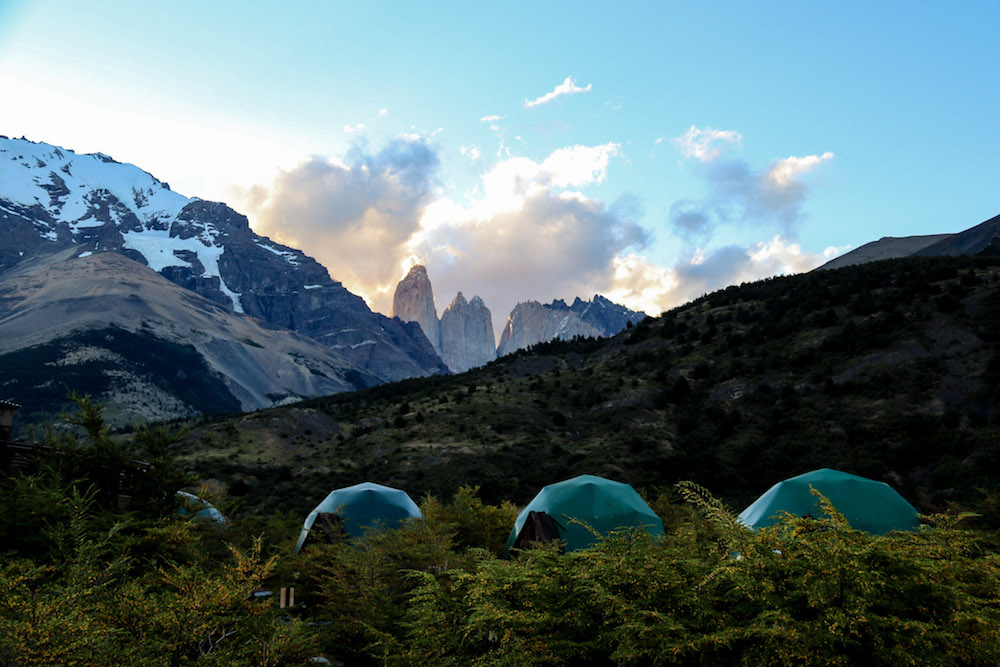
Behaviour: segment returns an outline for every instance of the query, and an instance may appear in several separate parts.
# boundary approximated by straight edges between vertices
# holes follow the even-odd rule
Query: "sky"
[[[181,194],[225,202],[248,216],[254,231],[309,253],[374,309],[390,315],[393,288],[414,262],[426,265],[440,314],[459,291],[484,298],[499,332],[516,302],[602,295],[653,315],[717,288],[774,275],[802,272],[879,237],[958,232],[1000,213],[998,179],[1000,84],[1000,2],[700,2],[391,3],[202,1],[161,2],[0,0],[0,134],[50,143],[82,153],[101,152],[149,171]]]

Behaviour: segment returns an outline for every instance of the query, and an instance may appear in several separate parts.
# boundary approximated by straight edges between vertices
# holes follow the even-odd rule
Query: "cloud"
[[[533,100],[524,99],[524,108],[533,108],[548,103],[561,96],[581,93],[586,92],[590,92],[592,88],[591,83],[584,87],[578,87],[572,77],[568,76],[562,83],[558,85],[551,91]]]
[[[365,124],[363,123],[352,124],[348,123],[343,128],[345,134],[352,134],[360,132],[365,129]]]
[[[693,201],[686,199],[682,199],[673,203],[669,213],[669,217],[672,224],[683,236],[704,237],[711,231],[711,221],[708,215]]]
[[[360,144],[339,162],[318,156],[280,175],[270,186],[255,188],[250,214],[255,231],[304,250],[324,264],[350,290],[365,297],[372,309],[388,313],[396,284],[415,261],[427,266],[441,312],[457,291],[482,297],[493,314],[495,330],[501,330],[511,309],[520,301],[587,298],[598,292],[619,303],[654,314],[723,286],[779,274],[808,270],[826,261],[824,255],[804,253],[788,236],[774,235],[770,241],[745,246],[733,245],[709,249],[691,248],[673,266],[658,265],[643,256],[651,235],[638,221],[642,215],[636,198],[625,197],[609,205],[586,194],[586,188],[605,182],[612,160],[622,152],[619,144],[565,146],[538,160],[518,156],[500,160],[484,173],[475,199],[456,200],[442,194],[436,177],[440,159],[426,137],[399,138],[375,152]],[[832,157],[824,155],[780,159],[757,171],[738,161],[717,160],[703,165],[711,196],[704,201],[680,200],[671,209],[671,222],[692,241],[707,242],[719,217],[716,207],[758,216],[768,206],[779,212],[797,211],[805,194],[802,177]],[[465,147],[464,155],[473,156],[473,147]]]
[[[574,193],[556,192],[549,188],[541,188],[525,196],[518,206],[486,215],[474,215],[443,224],[425,225],[425,232],[411,243],[412,256],[426,266],[438,297],[445,303],[458,291],[481,296],[493,314],[495,328],[500,329],[515,303],[531,299],[546,302],[556,298],[588,297],[612,283],[615,257],[628,250],[644,248],[649,234],[633,219],[599,201]],[[452,205],[449,213],[466,217],[480,209],[468,210]]]
[[[249,214],[256,232],[288,245],[301,248],[326,266],[332,277],[354,292],[373,300],[379,289],[398,280],[399,257],[406,253],[406,243],[418,229],[424,209],[431,200],[439,161],[436,153],[423,139],[396,139],[374,154],[368,154],[362,146],[350,151],[342,164],[317,156],[289,171],[282,172],[269,187],[254,187]]]
[[[739,145],[742,141],[742,135],[734,131],[726,130],[716,130],[710,127],[700,129],[693,125],[683,135],[672,140],[679,148],[684,157],[693,157],[702,162],[711,162],[719,156],[722,150],[718,144],[730,144]],[[656,140],[657,145],[663,139]]]
[[[774,161],[762,169],[755,169],[741,159],[717,159],[710,142],[703,145],[696,141],[700,164],[700,173],[709,189],[706,196],[701,202],[688,199],[679,200],[672,205],[668,217],[674,228],[683,236],[691,238],[707,238],[720,223],[735,223],[761,225],[777,225],[783,234],[794,238],[803,216],[802,207],[809,194],[809,186],[803,178],[821,165],[833,159],[833,152],[801,157],[792,156]],[[685,146],[681,146],[682,152],[689,149]]]
[[[474,161],[478,161],[481,157],[481,153],[478,147],[472,146],[461,145],[459,149],[460,154]]]
[[[703,295],[730,285],[753,281],[777,275],[786,275],[809,271],[828,261],[827,253],[804,253],[798,244],[790,243],[777,234],[770,240],[748,246],[730,245],[708,251],[697,249],[670,268],[659,266],[634,253],[625,254],[614,259],[613,283],[606,293],[609,299],[654,315]]]
[[[255,188],[249,214],[256,232],[305,250],[328,268],[332,277],[364,297],[373,309],[388,313],[395,285],[414,261],[426,264],[442,309],[458,291],[481,296],[494,315],[496,328],[501,328],[514,304],[524,300],[587,297],[613,284],[614,259],[624,252],[643,249],[649,233],[635,221],[639,214],[633,201],[624,199],[611,207],[578,191],[605,180],[611,160],[621,152],[618,144],[566,146],[537,161],[522,157],[500,160],[483,175],[479,198],[459,204],[437,191],[438,156],[423,137],[400,138],[373,154],[364,145],[347,154],[342,163],[316,157],[281,175],[270,186]],[[474,156],[473,148],[467,146],[464,155]]]
[[[480,118],[481,123],[482,122],[495,123],[500,120],[504,119],[505,117],[501,115],[487,115]]]
[[[547,189],[578,188],[603,182],[606,177],[610,159],[620,154],[621,148],[620,144],[610,142],[596,146],[579,145],[558,149],[540,162],[523,157],[508,158],[500,161],[482,177],[485,195],[478,208],[486,207],[494,211],[506,211],[521,205],[525,197]]]
[[[796,180],[824,162],[833,158],[833,153],[828,151],[821,155],[813,155],[802,157],[791,156],[782,160],[779,160],[772,164],[767,173],[767,177],[775,189],[787,188],[793,185]]]

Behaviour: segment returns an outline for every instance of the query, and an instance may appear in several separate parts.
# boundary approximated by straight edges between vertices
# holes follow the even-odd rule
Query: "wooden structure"
[[[12,425],[14,412],[22,406],[9,400],[0,399],[0,442],[10,441],[12,438]]]

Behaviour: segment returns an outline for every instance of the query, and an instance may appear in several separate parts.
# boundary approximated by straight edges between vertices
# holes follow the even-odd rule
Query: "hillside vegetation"
[[[1000,442],[996,420],[1000,380],[1000,261],[997,257],[897,259],[734,286],[642,322],[609,340],[580,339],[539,344],[462,375],[405,381],[214,422],[195,423],[177,452],[181,464],[220,487],[251,510],[307,512],[333,488],[368,480],[403,488],[416,497],[428,492],[447,496],[462,484],[478,484],[484,500],[527,502],[542,485],[587,472],[650,488],[693,479],[740,508],[778,480],[819,467],[832,467],[889,482],[923,511],[941,510],[951,502],[976,503],[996,488]]]

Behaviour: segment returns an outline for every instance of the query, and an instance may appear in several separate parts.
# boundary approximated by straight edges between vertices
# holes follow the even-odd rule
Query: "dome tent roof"
[[[507,543],[507,551],[511,548],[524,525],[531,511],[544,512],[555,520],[564,546],[567,551],[586,548],[596,543],[597,538],[583,526],[571,521],[575,519],[583,522],[601,534],[626,528],[641,527],[654,534],[664,534],[662,521],[630,485],[591,475],[580,476],[544,487],[518,516]]]
[[[421,518],[421,512],[416,504],[405,491],[369,482],[365,482],[351,486],[334,490],[309,514],[305,521],[295,548],[296,554],[301,549],[313,525],[320,514],[336,514],[339,518],[342,527],[349,537],[361,537],[365,529],[380,523],[389,528],[395,528],[406,518]]]
[[[196,495],[185,491],[177,491],[176,494],[181,500],[181,504],[176,513],[187,516],[190,508],[194,513],[193,519],[197,521],[213,524],[217,526],[224,526],[228,523],[228,519],[216,508],[212,504]]]
[[[784,511],[797,516],[824,517],[817,498],[811,491],[811,487],[827,498],[846,519],[853,528],[875,534],[882,534],[895,530],[914,530],[919,524],[917,511],[888,484],[832,469],[824,468],[800,475],[775,484],[739,515],[741,521],[754,529],[775,524]]]

